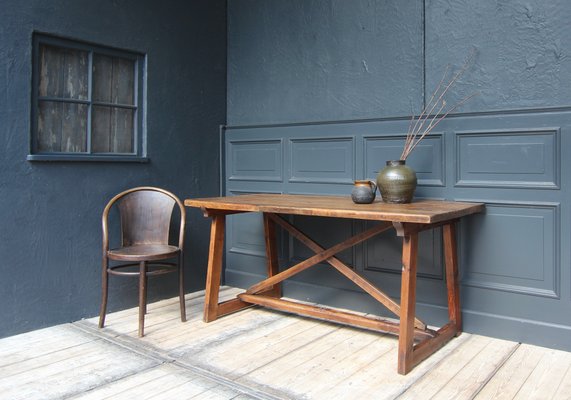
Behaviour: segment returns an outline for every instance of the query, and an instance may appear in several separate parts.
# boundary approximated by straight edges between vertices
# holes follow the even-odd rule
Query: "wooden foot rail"
[[[262,295],[251,295],[246,293],[242,293],[237,296],[241,301],[258,305],[273,309],[321,319],[327,321],[332,321],[347,325],[391,334],[398,335],[399,331],[399,323],[377,317],[361,315],[328,307],[310,305],[283,299],[279,299]],[[414,329],[414,335],[418,340],[423,339],[434,338],[437,332],[429,329],[424,330]]]

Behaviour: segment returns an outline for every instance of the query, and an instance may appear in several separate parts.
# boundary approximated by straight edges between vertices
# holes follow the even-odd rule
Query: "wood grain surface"
[[[426,200],[419,200],[409,204],[389,204],[378,200],[371,204],[356,204],[347,196],[298,195],[282,194],[250,194],[241,196],[188,199],[183,203],[189,207],[201,208],[211,213],[216,213],[216,211],[262,212],[360,219],[429,224],[454,219],[482,211],[484,206],[482,203],[473,203]]]

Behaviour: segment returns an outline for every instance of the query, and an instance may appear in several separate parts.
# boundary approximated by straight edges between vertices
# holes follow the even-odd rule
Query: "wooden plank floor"
[[[149,304],[144,339],[137,338],[137,308],[108,314],[106,328],[99,330],[95,318],[36,331],[0,340],[0,398],[15,399],[346,399],[571,399],[571,353],[463,333],[404,377],[396,373],[397,339],[393,337],[257,308],[251,308],[206,324],[202,322],[203,291],[187,295],[188,322],[180,323],[176,298]],[[221,292],[221,298],[230,298],[240,290],[226,287]]]

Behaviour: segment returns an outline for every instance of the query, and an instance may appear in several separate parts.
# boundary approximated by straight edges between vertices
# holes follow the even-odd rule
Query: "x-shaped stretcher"
[[[221,316],[256,305],[367,329],[398,335],[398,372],[403,375],[440,348],[453,337],[461,332],[462,326],[460,306],[456,244],[456,223],[461,217],[482,211],[484,204],[435,201],[421,201],[406,205],[393,205],[379,202],[367,205],[356,205],[345,197],[324,196],[255,194],[240,196],[186,200],[184,205],[202,208],[205,216],[212,218],[211,235],[205,296],[204,321],[209,322]],[[223,258],[226,215],[245,212],[263,212],[263,217],[267,262],[267,278],[255,284],[233,299],[219,303],[219,291]],[[361,314],[334,308],[283,299],[280,283],[322,262],[326,262],[397,316],[399,322],[375,316]],[[433,330],[415,316],[418,232],[442,226],[444,248],[449,322],[437,330]],[[403,240],[402,253],[402,273],[400,305],[336,257],[338,253],[393,228]],[[280,215],[308,215],[325,217],[350,218],[379,221],[376,225],[345,240],[327,249],[317,243]],[[313,256],[280,272],[276,239],[276,226],[282,228],[314,252]]]

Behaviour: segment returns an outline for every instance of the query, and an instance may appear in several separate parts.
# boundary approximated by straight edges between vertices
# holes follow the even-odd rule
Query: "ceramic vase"
[[[392,160],[386,162],[386,166],[377,174],[377,184],[383,201],[389,203],[409,203],[412,201],[417,184],[417,179],[415,171],[405,164],[405,160]]]

